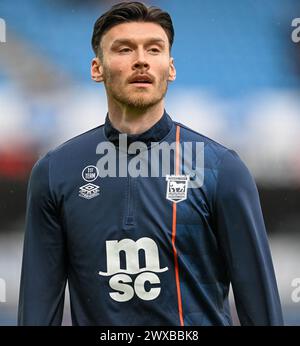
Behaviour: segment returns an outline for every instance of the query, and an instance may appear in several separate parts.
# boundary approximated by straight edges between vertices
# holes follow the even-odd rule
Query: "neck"
[[[159,121],[162,116],[164,112],[164,100],[163,100],[157,104],[145,109],[129,107],[127,106],[117,104],[113,102],[108,101],[108,113],[110,121],[113,127],[119,131],[119,132],[133,135],[136,134],[140,134],[146,131]]]

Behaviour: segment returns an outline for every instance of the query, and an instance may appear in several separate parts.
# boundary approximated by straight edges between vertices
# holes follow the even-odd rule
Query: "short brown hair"
[[[95,24],[92,39],[92,47],[96,56],[102,57],[101,44],[102,36],[111,28],[119,24],[131,22],[152,22],[160,25],[165,31],[168,36],[170,51],[174,40],[174,30],[172,20],[169,14],[157,7],[152,6],[148,7],[144,4],[140,2],[133,1],[131,2],[121,2],[111,7],[111,9],[98,18]]]

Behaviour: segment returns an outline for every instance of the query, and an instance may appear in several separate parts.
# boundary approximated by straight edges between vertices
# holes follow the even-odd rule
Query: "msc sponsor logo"
[[[112,299],[118,302],[126,302],[132,299],[135,295],[139,298],[146,301],[155,300],[160,294],[162,288],[158,286],[160,283],[160,279],[157,274],[162,273],[168,270],[168,267],[160,268],[159,253],[157,244],[150,238],[144,237],[135,241],[131,239],[115,240],[110,240],[106,241],[107,272],[100,271],[98,275],[105,276],[110,276],[109,285],[112,290],[109,294]],[[143,251],[145,258],[145,267],[141,268],[139,258],[139,251]],[[122,251],[125,256],[126,269],[121,269],[121,255]],[[134,280],[132,275],[136,276]]]

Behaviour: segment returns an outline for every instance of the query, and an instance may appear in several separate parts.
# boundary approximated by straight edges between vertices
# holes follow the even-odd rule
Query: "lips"
[[[132,77],[129,82],[131,84],[151,84],[153,83],[153,79],[150,76],[146,75],[138,75],[133,77]]]

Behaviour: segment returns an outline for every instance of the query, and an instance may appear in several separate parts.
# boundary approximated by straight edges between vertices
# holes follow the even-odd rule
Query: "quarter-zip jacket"
[[[232,325],[228,300],[229,285],[232,284],[238,315],[242,325],[283,325],[282,314],[273,267],[256,185],[247,168],[235,152],[208,138],[172,120],[165,111],[163,117],[151,128],[141,135],[127,136],[127,147],[138,141],[143,143],[146,154],[155,145],[163,143],[175,143],[175,155],[170,158],[170,176],[176,177],[173,183],[167,181],[166,176],[133,176],[122,174],[116,169],[116,176],[104,176],[99,159],[106,157],[99,147],[106,143],[126,160],[126,170],[137,154],[121,153],[120,134],[111,124],[107,115],[105,124],[69,140],[39,160],[33,168],[28,186],[26,224],[19,304],[18,325],[60,325],[62,320],[65,287],[68,280],[73,325],[177,325],[181,326],[204,325]],[[192,143],[194,152],[196,143],[203,143],[204,153],[203,182],[201,186],[192,188],[178,180],[178,176],[184,177],[184,163],[179,154],[184,142]],[[120,166],[116,158],[116,168]]]

